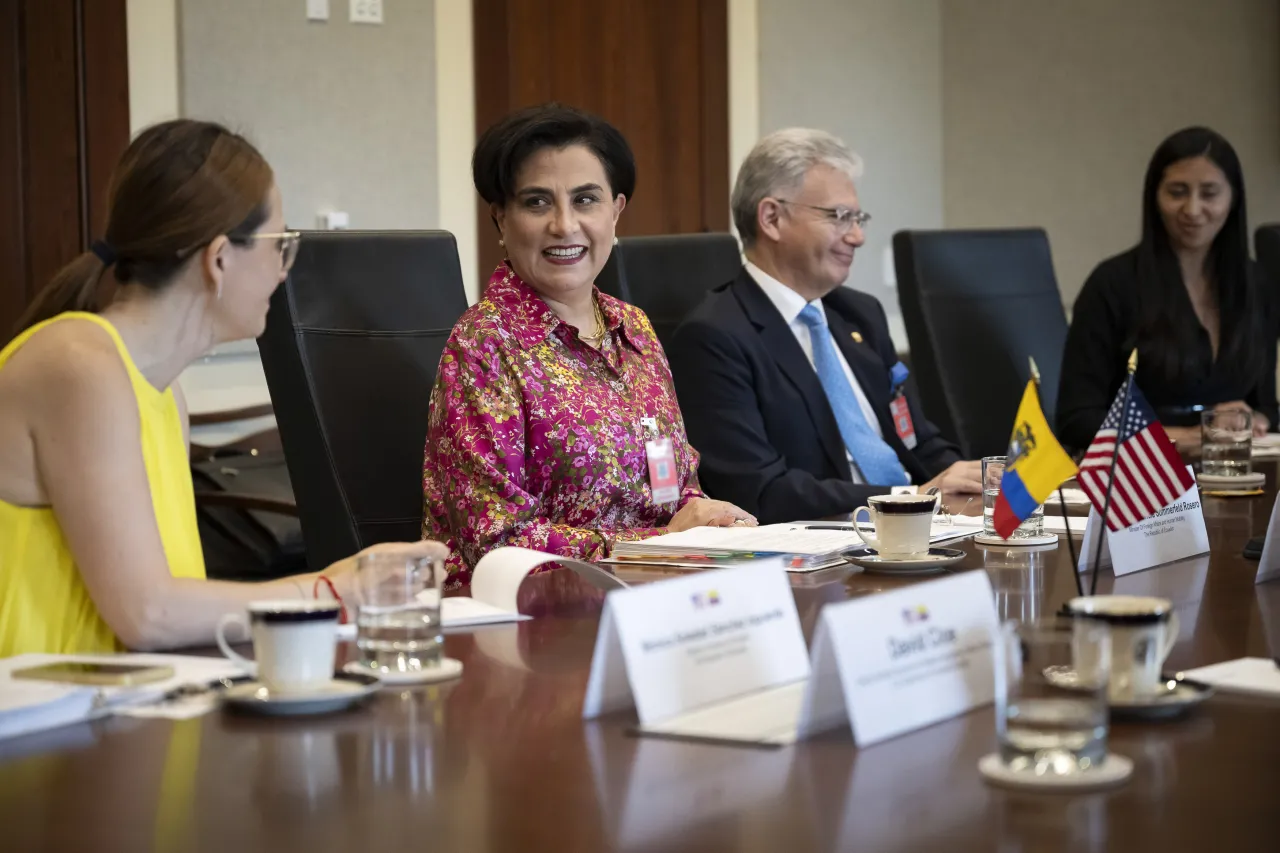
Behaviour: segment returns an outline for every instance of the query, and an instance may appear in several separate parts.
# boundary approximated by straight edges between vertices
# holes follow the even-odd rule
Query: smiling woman
[[[635,186],[635,163],[628,143],[615,128],[597,117],[553,104],[513,113],[488,130],[479,141],[472,161],[475,186],[487,203],[506,257],[492,275],[483,299],[460,318],[443,353],[433,394],[424,465],[424,536],[449,537],[455,546],[450,569],[455,583],[465,583],[475,562],[493,546],[516,545],[584,560],[607,556],[613,543],[706,524],[726,525],[753,518],[735,506],[704,498],[697,481],[697,454],[688,444],[665,355],[646,316],[640,309],[600,293],[593,283],[613,248],[615,227]],[[665,461],[676,471],[673,497],[650,481],[650,473]]]
[[[1081,451],[1097,431],[1122,381],[1130,351],[1139,351],[1137,382],[1171,436],[1184,448],[1199,445],[1200,412],[1216,408],[1253,409],[1255,433],[1265,433],[1277,423],[1275,315],[1259,271],[1249,257],[1244,178],[1237,154],[1226,139],[1208,128],[1190,127],[1171,135],[1153,153],[1144,181],[1142,241],[1136,247],[1097,266],[1077,298],[1066,345],[1058,401],[1058,433],[1065,446]]]

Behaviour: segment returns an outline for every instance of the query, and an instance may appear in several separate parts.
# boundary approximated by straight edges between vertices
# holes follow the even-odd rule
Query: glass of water
[[[440,589],[444,576],[443,562],[437,559],[390,553],[370,553],[358,558],[356,570],[360,601],[357,622],[357,645],[362,663],[378,674],[388,675],[433,669],[441,664],[443,644],[440,611]]]
[[[1202,471],[1206,474],[1220,476],[1243,476],[1251,473],[1251,455],[1253,420],[1253,413],[1245,409],[1228,409],[1219,411],[1211,410],[1201,412],[1202,448]]]
[[[983,506],[984,515],[983,522],[983,535],[988,536],[997,536],[994,525],[994,513],[996,501],[1000,494],[1001,483],[1006,465],[1007,456],[991,456],[982,458]],[[1044,507],[1040,504],[1028,518],[1024,520],[1009,538],[1014,539],[1044,536],[1044,527],[1043,523]]]
[[[1067,775],[1100,766],[1107,754],[1108,718],[1107,697],[1111,639],[1107,625],[1081,619],[1057,618],[1004,624],[996,653],[996,721],[1001,759],[1013,770],[1045,775]]]

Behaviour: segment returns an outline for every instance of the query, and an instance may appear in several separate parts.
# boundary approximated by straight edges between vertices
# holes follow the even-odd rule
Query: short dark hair
[[[1142,344],[1142,358],[1147,367],[1169,380],[1189,381],[1212,366],[1196,361],[1201,324],[1182,293],[1185,283],[1159,209],[1158,192],[1167,168],[1178,161],[1204,156],[1222,171],[1232,190],[1232,207],[1209,252],[1208,271],[1218,296],[1220,323],[1218,359],[1229,369],[1246,376],[1254,373],[1263,347],[1274,346],[1260,320],[1261,295],[1250,269],[1245,187],[1240,160],[1226,138],[1206,127],[1190,127],[1176,132],[1163,141],[1150,159],[1144,182],[1142,239],[1137,249],[1137,277],[1140,300],[1138,331]]]
[[[635,159],[627,141],[615,127],[597,116],[555,102],[512,112],[487,129],[477,143],[472,160],[473,180],[478,193],[487,203],[503,205],[514,195],[516,175],[530,156],[546,147],[561,149],[573,145],[583,145],[595,154],[604,168],[613,196],[623,195],[631,199],[636,179]]]

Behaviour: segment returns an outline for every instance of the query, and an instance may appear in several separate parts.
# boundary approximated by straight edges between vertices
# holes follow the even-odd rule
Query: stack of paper
[[[725,568],[766,559],[781,559],[784,567],[790,571],[807,571],[844,563],[844,554],[865,548],[864,543],[849,525],[822,527],[800,523],[764,525],[759,527],[700,527],[635,542],[616,542],[609,563],[647,562],[674,565],[691,565],[706,568]]]
[[[98,690],[90,687],[79,687],[43,682],[14,679],[0,682],[0,740],[82,721],[90,718],[98,696]]]
[[[225,659],[161,654],[78,655],[26,654],[0,660],[0,739],[59,727],[113,713],[144,713],[176,688],[186,685],[207,685],[217,679],[242,674],[239,665]],[[167,680],[142,685],[121,687],[85,686],[11,677],[14,670],[68,661],[172,666],[175,675]],[[211,702],[201,710],[213,707]]]

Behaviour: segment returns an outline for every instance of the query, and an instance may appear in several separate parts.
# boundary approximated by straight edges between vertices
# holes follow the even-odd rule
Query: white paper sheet
[[[1274,660],[1263,658],[1242,658],[1184,672],[1185,677],[1211,684],[1223,692],[1232,692],[1275,697],[1280,697],[1280,669]]]

